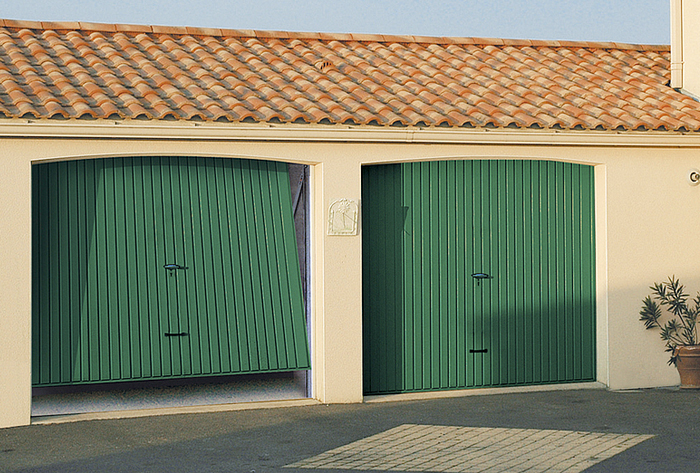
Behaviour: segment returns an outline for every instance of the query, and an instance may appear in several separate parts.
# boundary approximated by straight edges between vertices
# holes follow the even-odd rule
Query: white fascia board
[[[662,147],[700,147],[700,133],[688,132],[632,131],[586,131],[518,129],[406,128],[333,125],[256,124],[216,124],[193,122],[176,122],[100,121],[88,123],[76,120],[57,123],[51,120],[0,120],[0,138],[11,138],[149,140],[247,141],[388,143],[452,144],[501,144],[516,145]]]

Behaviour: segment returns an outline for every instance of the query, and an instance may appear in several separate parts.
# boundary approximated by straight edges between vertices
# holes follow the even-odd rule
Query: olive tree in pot
[[[697,324],[700,313],[700,291],[695,298],[691,299],[678,279],[673,276],[667,282],[657,283],[650,287],[652,294],[647,296],[643,301],[640,320],[644,323],[647,329],[658,328],[662,339],[666,344],[666,351],[670,353],[669,365],[675,365],[680,375],[682,388],[700,388],[700,349]]]

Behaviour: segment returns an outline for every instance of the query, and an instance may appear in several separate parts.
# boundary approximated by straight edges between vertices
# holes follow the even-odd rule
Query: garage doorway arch
[[[308,370],[310,366],[305,307],[297,248],[288,169],[286,163],[238,159],[178,157],[133,157],[64,161],[33,166],[33,385],[37,387]]]
[[[520,160],[454,160],[365,166],[362,170],[363,231],[363,334],[364,394],[374,394],[589,381],[596,380],[594,166],[550,161]]]

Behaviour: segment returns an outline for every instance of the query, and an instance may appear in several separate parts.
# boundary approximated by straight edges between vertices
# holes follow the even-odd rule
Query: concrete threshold
[[[423,392],[365,396],[364,403],[396,402],[403,401],[424,400],[459,397],[501,394],[509,394],[539,392],[576,390],[587,389],[608,389],[605,384],[598,382],[587,382],[583,383],[575,383],[544,385],[520,386],[489,388],[479,388],[456,390]]]
[[[97,412],[32,417],[31,425],[40,425],[75,422],[90,420],[106,420],[166,415],[222,412],[248,410],[320,405],[320,401],[310,399],[301,399],[274,401],[264,401],[209,405],[140,409]]]
[[[320,401],[309,398],[284,400],[247,402],[207,405],[152,408],[95,412],[59,415],[37,416],[31,418],[31,425],[40,425],[75,422],[90,420],[107,420],[181,414],[210,413],[219,412],[321,405]],[[363,403],[369,403],[394,402],[488,395],[525,393],[536,392],[590,389],[608,389],[603,383],[595,382],[582,383],[485,388],[443,391],[409,393],[369,396],[364,396]]]

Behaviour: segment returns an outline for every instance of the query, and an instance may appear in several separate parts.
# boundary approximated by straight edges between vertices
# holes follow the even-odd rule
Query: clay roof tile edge
[[[399,35],[362,34],[305,32],[246,30],[180,26],[117,24],[59,21],[43,22],[22,20],[0,19],[0,27],[17,29],[102,31],[103,32],[151,33],[185,35],[202,35],[220,37],[246,37],[309,40],[383,42],[441,44],[459,44],[507,46],[559,47],[609,49],[652,51],[670,51],[670,45],[650,45],[607,42],[514,39],[458,37],[443,37]]]

